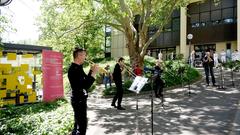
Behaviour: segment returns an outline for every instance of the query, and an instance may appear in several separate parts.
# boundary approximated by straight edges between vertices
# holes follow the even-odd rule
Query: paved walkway
[[[188,96],[188,87],[179,88],[165,92],[165,101],[163,107],[160,99],[153,98],[153,134],[156,135],[231,135],[240,135],[240,121],[238,109],[239,104],[238,103],[240,95],[239,87],[240,83],[240,73],[234,73],[235,79],[235,87],[231,86],[231,79],[229,71],[225,71],[224,74],[226,89],[220,89],[211,86],[206,87],[204,78],[200,81],[194,84],[192,84],[190,89],[192,94]],[[88,111],[89,122],[88,126],[87,135],[150,135],[152,134],[151,106],[151,99],[148,94],[144,95],[138,96],[138,110],[136,110],[136,97],[123,97],[123,102],[122,104],[127,110],[120,111],[110,106],[112,99],[106,99],[102,98],[95,93],[90,96],[88,103],[89,108]],[[219,74],[217,69],[215,69],[216,80],[219,80]],[[202,72],[204,70],[198,69]],[[103,85],[99,89],[103,88]]]

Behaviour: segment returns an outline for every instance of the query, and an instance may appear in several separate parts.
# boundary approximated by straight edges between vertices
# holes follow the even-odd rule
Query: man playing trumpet
[[[94,64],[92,65],[88,74],[88,75],[84,72],[83,68],[83,64],[86,58],[86,50],[78,48],[74,48],[76,49],[73,52],[73,56],[74,60],[70,67],[68,71],[68,77],[71,87],[72,91],[71,102],[73,108],[74,114],[74,119],[75,123],[74,124],[74,128],[72,132],[72,135],[84,135],[86,134],[87,124],[87,102],[88,92],[87,90],[91,87],[95,80],[96,73],[97,73],[99,69],[98,65]]]
[[[213,70],[214,65],[214,61],[213,57],[208,50],[205,54],[205,55],[202,60],[203,61],[203,65],[206,77],[207,86],[209,86],[209,71],[211,76],[213,86],[216,86],[215,83],[214,71]]]

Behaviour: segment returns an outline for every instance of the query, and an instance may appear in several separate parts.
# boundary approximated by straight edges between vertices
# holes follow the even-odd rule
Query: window
[[[213,1],[215,0],[211,0],[211,10],[216,10],[221,8],[221,1],[215,2]]]
[[[209,11],[210,11],[210,1],[208,0],[206,1],[205,2],[200,4],[200,12]]]
[[[171,30],[171,22],[169,22],[166,26],[165,24],[164,31],[165,32],[170,32]]]
[[[226,8],[228,9],[223,9],[222,12],[222,17],[225,18],[233,18],[233,8]]]
[[[160,35],[157,39],[157,43],[158,45],[162,45],[164,42],[163,43],[164,35],[163,33],[161,34]]]
[[[178,18],[176,18],[172,20],[172,27],[173,31],[179,30],[180,28],[180,19]]]
[[[221,10],[215,10],[217,11],[212,11],[211,14],[211,20],[214,21],[221,20]]]
[[[173,18],[178,17],[180,17],[180,11],[178,10],[174,10],[172,14],[172,16]]]
[[[171,37],[171,32],[168,32],[164,33],[164,44],[171,44],[171,40],[172,42]]]
[[[201,13],[200,16],[200,21],[202,22],[206,22],[210,21],[210,12],[203,12],[205,13]]]
[[[191,23],[198,23],[199,21],[199,14],[192,14],[191,17]]]
[[[235,0],[222,0],[222,8],[228,8],[228,7],[233,7],[235,3],[234,2]],[[236,1],[237,1],[237,0]]]
[[[193,3],[195,4],[191,4],[187,7],[189,8],[189,12],[190,14],[199,13],[199,4],[197,4]]]

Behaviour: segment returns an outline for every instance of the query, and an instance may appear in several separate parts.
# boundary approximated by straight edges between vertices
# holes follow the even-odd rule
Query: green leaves
[[[73,123],[73,112],[70,103],[69,103],[65,100],[58,100],[58,101],[50,103],[42,103],[32,104],[21,106],[8,107],[4,110],[0,110],[0,133],[3,134],[14,134],[18,135],[29,134],[35,135],[39,134],[43,135],[52,134],[69,134],[70,130],[72,129]]]
[[[38,26],[42,32],[40,40],[40,43],[49,46],[53,47],[53,49],[62,52],[64,56],[64,72],[66,70],[72,60],[72,50],[76,47],[80,47],[88,49],[88,55],[90,58],[94,56],[104,57],[104,53],[103,49],[104,43],[104,30],[102,25],[98,24],[94,21],[94,15],[95,11],[92,2],[88,0],[44,0],[41,7],[42,15],[38,20]]]

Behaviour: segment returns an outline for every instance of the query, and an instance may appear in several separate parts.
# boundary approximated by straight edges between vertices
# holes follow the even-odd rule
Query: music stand
[[[136,76],[132,84],[129,89],[131,91],[132,91],[136,93],[136,114],[135,119],[136,117],[136,124],[137,126],[136,129],[138,135],[138,95],[141,90],[146,83],[147,83],[148,79],[148,78],[143,77],[139,76]]]

